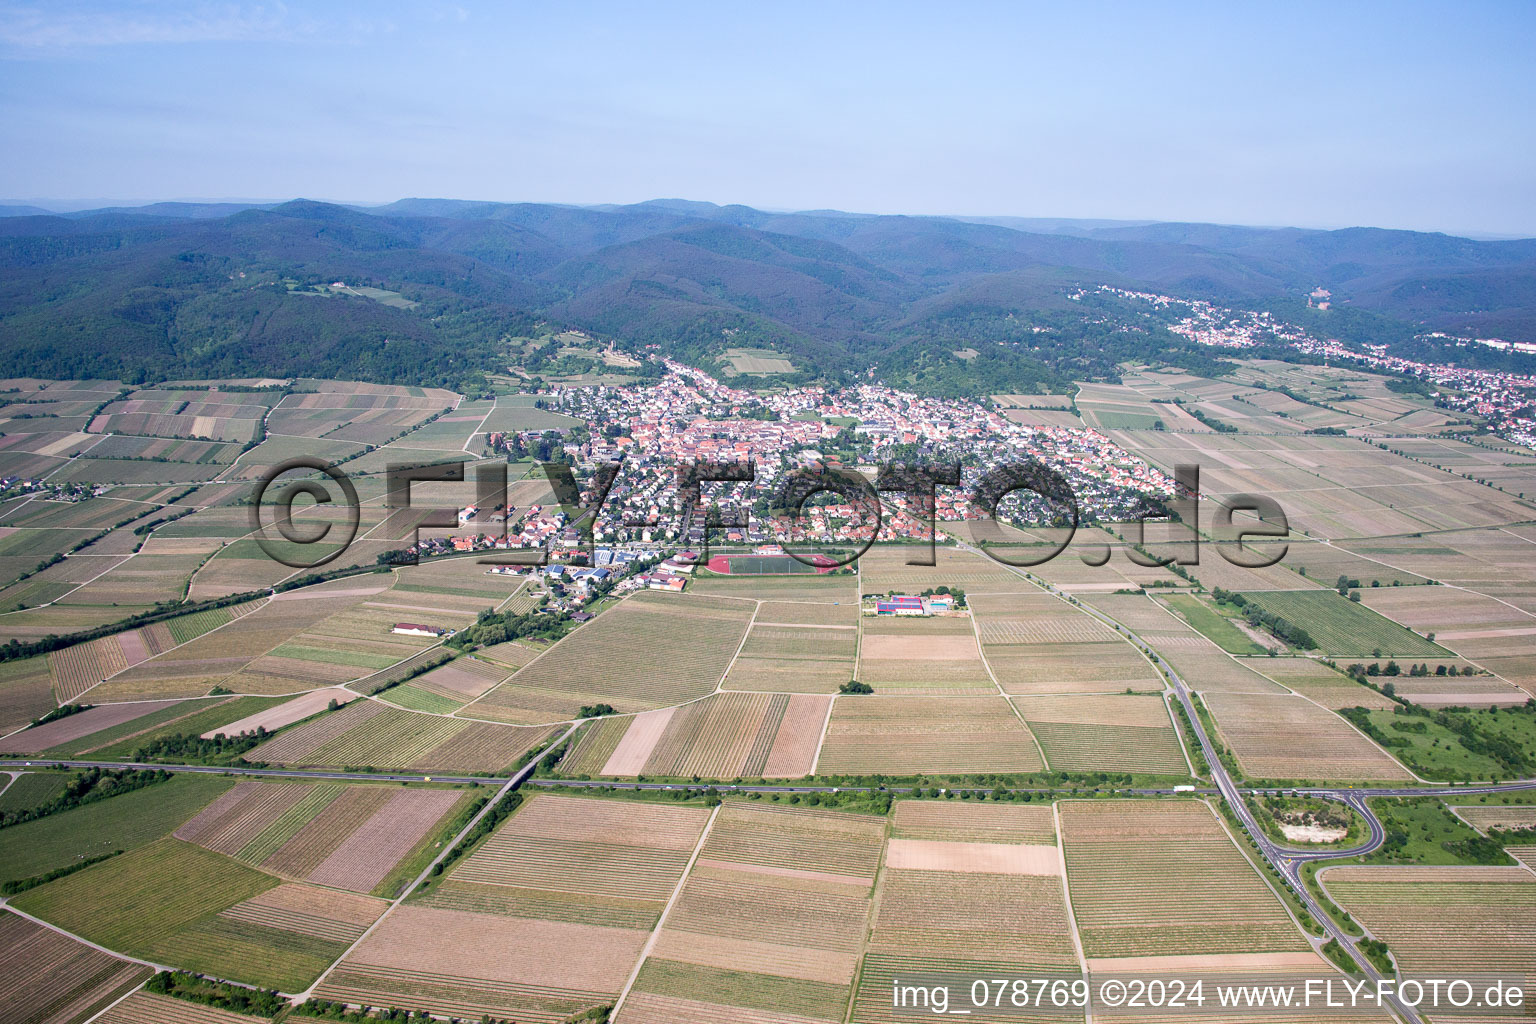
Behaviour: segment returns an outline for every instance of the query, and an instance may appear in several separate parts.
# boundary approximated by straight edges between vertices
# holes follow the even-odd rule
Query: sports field
[[[731,575],[780,575],[813,574],[817,572],[817,568],[799,560],[788,556],[724,556],[726,571]]]

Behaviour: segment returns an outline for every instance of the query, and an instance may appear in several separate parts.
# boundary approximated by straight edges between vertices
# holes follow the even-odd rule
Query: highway
[[[417,782],[503,786],[509,776],[456,775],[391,772],[348,772],[321,768],[301,769],[70,759],[0,759],[0,771],[30,768],[69,768],[138,769],[253,777],[285,777],[317,780]],[[731,784],[719,782],[636,782],[550,778],[527,778],[519,782],[532,786],[664,791],[712,787],[723,793],[803,794],[852,792],[910,794],[918,788],[910,786],[836,786],[828,784]],[[1347,803],[1371,823],[1376,820],[1363,801],[1380,796],[1439,796],[1492,793],[1536,789],[1536,779],[1492,785],[1447,787],[1329,789],[1313,788],[1236,787],[1238,792],[1257,795],[1298,794]],[[1130,796],[1221,795],[1220,789],[1208,786],[1189,789],[1132,787],[1095,787],[1098,792]],[[1341,851],[1285,850],[1289,854],[1324,860],[1369,853],[1375,845]],[[1067,792],[1075,787],[1067,785],[1055,787],[1008,787],[1008,792],[1046,794]],[[947,787],[949,792],[983,795],[993,792],[994,787]]]
[[[1304,862],[1355,856],[1374,851],[1384,840],[1384,829],[1365,803],[1365,796],[1353,790],[1314,793],[1349,804],[1367,821],[1371,834],[1366,843],[1347,851],[1301,851],[1275,844],[1256,823],[1242,793],[1223,763],[1195,707],[1192,692],[1179,673],[1159,653],[1127,627],[1100,610],[1079,602],[1072,605],[1116,629],[1139,647],[1171,683],[1173,692],[1183,707],[1219,794],[1268,863],[1291,883],[1297,897],[1332,940],[1336,940],[1367,978],[1377,982],[1382,976],[1345,931],[1318,902],[1300,877]],[[1015,566],[1006,568],[1061,600],[1070,602],[1070,596],[1048,582],[1036,578]],[[1409,1024],[1422,1024],[1421,1016],[1393,996],[1391,1009]],[[1309,941],[1320,952],[1327,941],[1308,934]],[[957,547],[985,557],[984,552],[957,540]]]
[[[1459,786],[1431,785],[1387,787],[1239,787],[1223,763],[1194,703],[1193,692],[1177,670],[1129,628],[1096,608],[1078,602],[1074,607],[1121,631],[1166,676],[1171,693],[1182,705],[1215,785],[1190,789],[1097,787],[1100,792],[1133,796],[1160,796],[1178,793],[1221,797],[1266,861],[1291,885],[1297,898],[1330,937],[1345,949],[1366,977],[1376,981],[1381,975],[1357,947],[1356,943],[1318,902],[1301,877],[1305,864],[1356,857],[1377,850],[1385,840],[1385,830],[1366,802],[1373,797],[1473,795],[1536,789],[1536,779],[1496,784]],[[281,777],[353,781],[425,782],[498,786],[497,800],[519,785],[655,791],[701,788],[701,784],[654,782],[624,782],[531,778],[536,759],[510,776],[470,776],[393,772],[350,772],[337,770],[215,766],[62,759],[0,759],[0,768],[132,768],[251,777]],[[1244,794],[1297,794],[1344,803],[1365,821],[1370,832],[1365,841],[1351,848],[1323,850],[1294,848],[1272,841],[1254,819]],[[798,794],[856,792],[912,793],[915,787],[886,787],[774,784],[715,784],[714,788],[723,793]],[[1070,596],[1048,583],[1009,565],[1012,572],[1065,602]],[[1415,1010],[1395,1001],[1392,1008],[1408,1024],[1423,1024]],[[1057,794],[1072,787],[1011,788],[1011,792]],[[952,792],[991,793],[989,787],[950,787]],[[1309,940],[1318,950],[1328,940],[1309,935]],[[985,557],[982,551],[960,542],[960,548]],[[446,845],[441,858],[457,843]]]
[[[357,781],[435,782],[500,786],[508,781],[506,776],[467,776],[390,772],[349,772],[325,769],[295,769],[193,765],[181,764],[34,758],[30,759],[0,759],[0,768],[48,767],[69,768],[88,768],[97,767],[117,770],[138,769],[223,775],[269,777],[287,777]]]

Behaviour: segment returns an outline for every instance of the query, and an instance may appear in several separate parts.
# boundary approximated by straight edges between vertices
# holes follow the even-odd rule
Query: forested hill
[[[1425,327],[1536,341],[1536,241],[1483,242],[1441,235],[1362,229],[1329,232],[1170,224],[1037,222],[811,213],[788,214],[676,200],[604,208],[410,199],[368,210],[299,200],[272,206],[172,203],[56,216],[21,207],[0,207],[0,352],[10,374],[116,377],[299,374],[452,385],[474,370],[506,366],[509,340],[555,326],[580,327],[634,351],[647,345],[706,366],[728,348],[771,348],[788,355],[803,375],[848,375],[878,365],[887,379],[941,391],[1028,390],[1112,374],[1115,360],[1137,355],[1210,370],[1214,359],[1112,301],[1071,303],[1068,292],[1106,282],[1247,307],[1297,308],[1312,288],[1327,287],[1353,333],[1405,347]]]

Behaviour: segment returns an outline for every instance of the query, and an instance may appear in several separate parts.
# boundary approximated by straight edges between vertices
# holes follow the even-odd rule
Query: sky
[[[1363,225],[1501,236],[1536,235],[1536,3],[1167,4],[889,3],[448,3],[0,2],[0,200],[72,204],[196,198],[386,202],[406,196],[577,203],[624,203],[671,196],[776,209],[837,209],[877,213],[1138,219],[1320,227]]]

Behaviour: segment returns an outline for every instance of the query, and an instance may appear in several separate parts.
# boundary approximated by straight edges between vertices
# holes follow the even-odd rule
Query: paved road
[[[343,953],[336,957],[305,991],[291,998],[296,1005],[303,1004],[348,955],[380,927],[385,919],[413,892],[417,889],[486,816],[492,812],[495,806],[529,777],[538,764],[538,758],[534,758],[505,780],[501,787],[455,836],[443,846],[441,850],[423,869],[409,885],[404,886],[386,909]],[[577,726],[573,723],[561,736],[549,745],[551,750],[570,738]]]
[[[423,782],[500,786],[506,783],[508,776],[476,776],[389,772],[349,772],[326,769],[299,769],[213,766],[164,763],[35,758],[31,759],[0,759],[0,772],[28,768],[99,768],[119,770],[131,768],[252,777],[287,777],[323,780]],[[712,785],[721,792],[801,794],[851,792],[886,792],[894,795],[911,794],[917,786],[839,786],[827,785],[625,782],[620,780],[524,779],[526,785],[666,791]],[[1478,794],[1536,789],[1536,779],[1501,784],[1469,787],[1369,788],[1349,789],[1311,788],[1237,787],[1239,792],[1258,795],[1292,793],[1349,803],[1370,822],[1375,820],[1363,800],[1380,796],[1406,796]],[[1186,793],[1206,796],[1221,795],[1216,787],[1173,788],[1097,787],[1099,792],[1138,796],[1168,796]],[[1071,788],[1064,787],[1009,787],[1009,792],[1048,794]],[[1330,858],[1358,855],[1347,851],[1327,851],[1297,850],[1301,854]],[[994,787],[948,787],[954,793],[990,794]]]
[[[1382,827],[1361,798],[1344,800],[1364,815],[1371,830],[1371,838],[1363,845],[1347,852],[1305,855],[1272,842],[1254,819],[1241,791],[1223,763],[1197,712],[1190,689],[1179,673],[1154,649],[1123,624],[1099,610],[1079,602],[1074,606],[1121,632],[1146,652],[1149,658],[1170,680],[1174,694],[1183,707],[1219,794],[1268,863],[1289,880],[1301,902],[1325,930],[1347,952],[1367,978],[1377,982],[1382,975],[1357,948],[1353,939],[1319,904],[1301,879],[1301,865],[1307,861],[1359,855],[1376,849],[1384,839]],[[1419,1014],[1393,997],[1393,1009],[1409,1024],[1423,1024]],[[1031,580],[1038,586],[1064,600],[1069,600],[1069,595],[1044,580]],[[1326,941],[1309,934],[1308,939],[1319,952]],[[981,555],[985,554],[962,542],[957,542],[958,547]],[[1026,575],[1020,568],[1007,566],[1016,575]]]
[[[371,781],[466,783],[501,785],[507,781],[507,777],[467,776],[388,772],[349,772],[333,770],[230,767],[137,762],[34,758],[0,760],[0,768],[43,767],[133,769],[145,769],[223,775]]]

